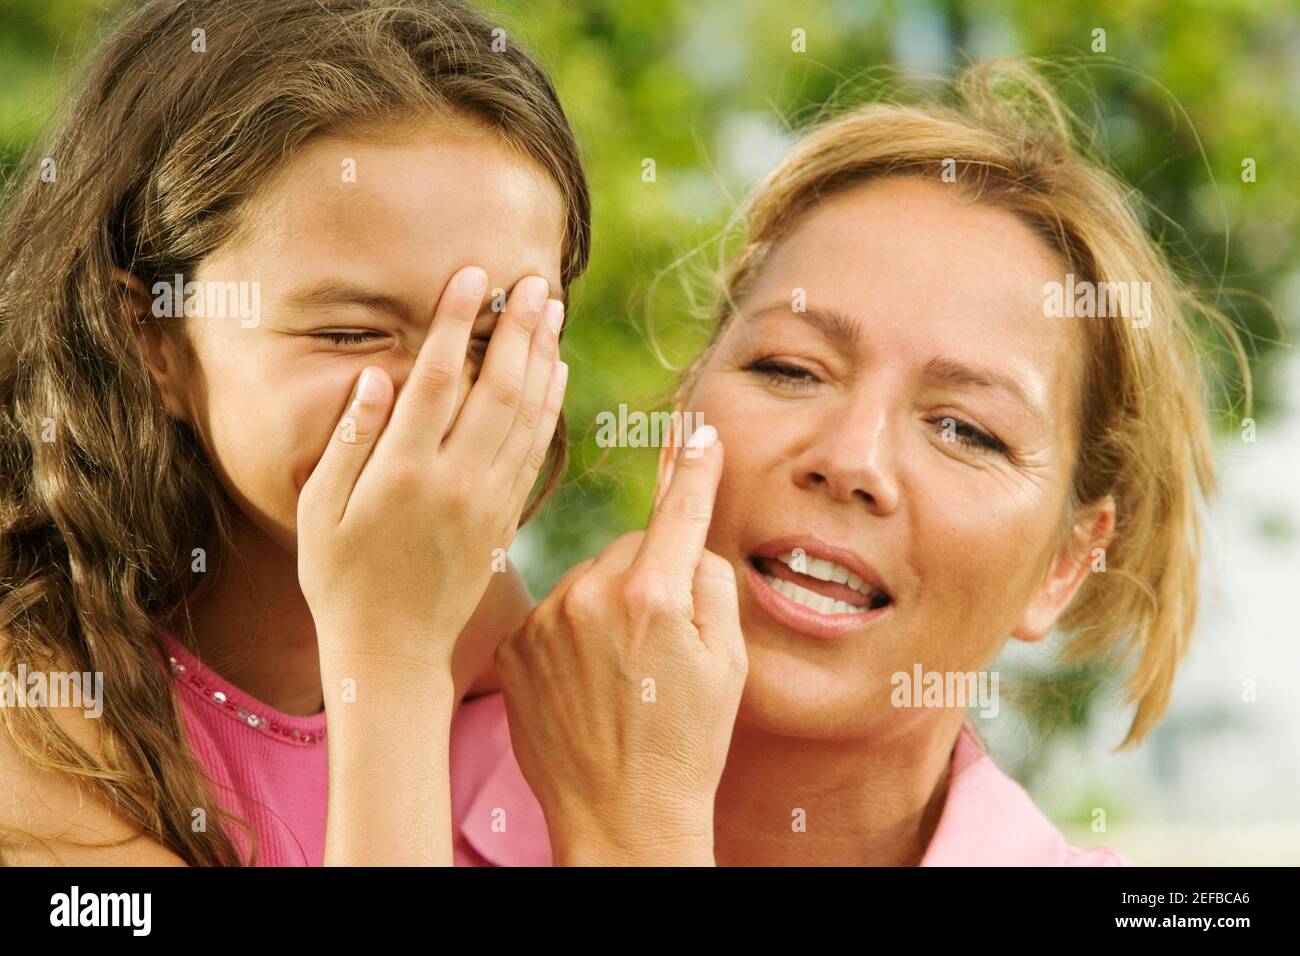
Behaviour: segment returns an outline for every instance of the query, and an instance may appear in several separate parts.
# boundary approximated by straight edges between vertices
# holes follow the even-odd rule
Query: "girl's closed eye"
[[[372,330],[331,330],[320,332],[312,333],[313,338],[324,340],[340,345],[358,344],[381,336],[381,334]]]
[[[311,333],[310,337],[342,346],[358,345],[384,338],[384,334],[373,330],[328,330]],[[490,334],[472,337],[467,350],[468,357],[480,363],[486,351]]]

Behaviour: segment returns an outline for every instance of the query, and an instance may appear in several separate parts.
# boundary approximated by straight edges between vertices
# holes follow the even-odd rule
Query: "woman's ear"
[[[186,406],[184,384],[187,379],[185,358],[172,337],[152,313],[152,299],[140,279],[124,270],[114,267],[112,274],[119,291],[123,308],[132,323],[142,355],[151,374],[163,395],[165,408],[169,416],[180,421],[189,421]]]
[[[1105,550],[1113,536],[1115,525],[1115,504],[1112,496],[1107,496],[1102,502],[1086,509],[1073,526],[1069,537],[1057,550],[1044,576],[1011,636],[1026,642],[1039,641],[1048,634],[1089,573],[1105,573]]]

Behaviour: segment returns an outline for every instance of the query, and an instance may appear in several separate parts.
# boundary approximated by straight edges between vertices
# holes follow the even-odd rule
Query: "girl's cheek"
[[[309,383],[299,383],[293,390],[281,388],[280,393],[283,397],[278,414],[267,416],[266,425],[280,434],[264,435],[268,447],[292,450],[292,482],[295,495],[299,493],[333,438],[363,365],[351,370],[343,370]]]

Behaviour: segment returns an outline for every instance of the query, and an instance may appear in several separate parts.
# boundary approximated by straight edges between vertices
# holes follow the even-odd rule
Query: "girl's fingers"
[[[488,278],[484,270],[476,266],[468,266],[454,273],[437,303],[434,317],[393,413],[391,430],[402,451],[420,460],[431,461],[438,451],[455,412],[460,381],[472,330],[487,290]]]
[[[546,424],[543,419],[555,369],[559,333],[563,320],[563,304],[555,299],[549,299],[542,310],[541,317],[533,336],[521,401],[513,422],[496,456],[494,468],[504,475],[513,475],[524,467],[538,431]]]
[[[325,520],[333,526],[341,522],[357,481],[389,416],[392,405],[393,383],[383,369],[371,366],[363,369],[354,388],[352,396],[321,458],[303,488],[299,498],[299,522]]]
[[[526,373],[541,310],[546,301],[550,285],[544,277],[533,275],[522,278],[512,290],[506,307],[492,335],[478,380],[473,386],[447,439],[447,443],[453,451],[481,463],[485,468],[490,466],[516,417],[523,399]]]
[[[568,378],[568,365],[562,361],[556,359],[546,371],[546,393],[536,426],[527,436],[530,443],[520,462],[514,464],[513,471],[515,475],[512,496],[512,506],[515,512],[522,512],[530,492],[545,461],[562,407]]]

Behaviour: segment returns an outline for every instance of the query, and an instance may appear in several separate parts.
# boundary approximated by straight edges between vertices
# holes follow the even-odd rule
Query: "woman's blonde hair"
[[[81,91],[8,185],[0,241],[0,669],[64,667],[103,675],[103,764],[66,734],[46,708],[0,708],[0,727],[33,765],[77,778],[132,823],[191,864],[241,863],[201,769],[186,745],[173,682],[158,658],[158,624],[176,617],[230,563],[232,508],[194,431],[169,416],[141,353],[134,317],[121,307],[114,269],[134,274],[146,288],[192,269],[240,228],[245,203],[313,136],[371,129],[385,122],[477,123],[553,177],[567,206],[561,280],[566,289],[586,268],[590,237],[590,200],[578,145],[551,83],[538,62],[513,39],[499,44],[499,27],[458,0],[152,0],[127,16],[89,63]],[[533,509],[562,476],[566,430],[561,422]],[[210,562],[206,575],[193,573],[191,551],[201,544]],[[208,808],[206,830],[190,826],[196,808]]]
[[[676,395],[683,400],[776,247],[793,232],[805,211],[840,190],[891,175],[950,180],[967,198],[1015,213],[1062,258],[1078,282],[1150,282],[1150,326],[1137,327],[1127,319],[1084,319],[1086,351],[1081,392],[1076,396],[1079,448],[1060,531],[1062,542],[1082,509],[1114,495],[1117,527],[1105,554],[1105,572],[1090,574],[1057,624],[1068,637],[1060,663],[1099,659],[1132,666],[1126,680],[1127,699],[1137,710],[1121,747],[1135,745],[1155,726],[1167,706],[1177,664],[1187,647],[1196,617],[1200,546],[1199,503],[1215,491],[1204,376],[1198,363],[1198,321],[1223,333],[1241,370],[1249,416],[1250,376],[1244,350],[1230,320],[1181,280],[1164,252],[1143,228],[1138,194],[1075,142],[1074,121],[1038,70],[1026,61],[1000,60],[970,66],[950,88],[956,102],[870,103],[822,121],[805,134],[756,190],[739,215],[745,241],[715,284],[711,340],[680,378]]]

